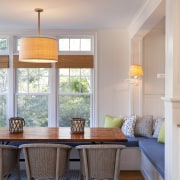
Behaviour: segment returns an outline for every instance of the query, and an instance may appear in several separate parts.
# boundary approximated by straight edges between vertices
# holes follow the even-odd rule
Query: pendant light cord
[[[43,12],[43,9],[39,8],[37,8],[36,7],[35,12],[38,12],[38,35],[40,38],[40,13]]]

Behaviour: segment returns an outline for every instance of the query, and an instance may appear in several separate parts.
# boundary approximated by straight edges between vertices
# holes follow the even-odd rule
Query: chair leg
[[[18,180],[20,180],[20,167],[19,162],[16,168],[16,172]]]
[[[80,171],[79,175],[79,179],[82,180],[83,180],[83,177]]]

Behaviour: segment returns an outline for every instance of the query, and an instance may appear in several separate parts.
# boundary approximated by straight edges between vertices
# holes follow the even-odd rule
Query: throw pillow
[[[134,132],[135,136],[139,136],[152,137],[153,131],[153,117],[152,115],[149,115],[145,116],[141,118],[136,121],[135,130]]]
[[[158,138],[158,137],[160,130],[161,127],[164,121],[164,118],[160,118],[160,117],[156,119],[154,123],[154,129],[153,138]]]
[[[123,124],[124,120],[123,118],[119,117],[115,117],[108,115],[106,115],[105,118],[105,122],[104,127],[109,128],[121,128]]]
[[[121,129],[122,129],[122,131],[124,134],[125,135],[129,137],[134,137],[134,129],[136,122],[136,116],[128,116],[124,118],[125,121],[124,122]]]
[[[164,121],[160,129],[160,131],[158,137],[158,142],[163,143],[165,143],[165,123]]]

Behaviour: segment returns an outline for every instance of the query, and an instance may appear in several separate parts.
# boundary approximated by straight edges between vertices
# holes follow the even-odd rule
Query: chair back
[[[98,144],[94,145],[81,145],[76,147],[76,149],[78,149],[80,153],[81,174],[85,177],[86,180],[89,180],[90,178],[99,179],[108,179],[119,180],[120,172],[120,158],[121,150],[126,147],[122,145],[106,144]]]
[[[7,179],[10,173],[12,173],[13,170],[16,170],[17,172],[18,179],[20,178],[19,175],[20,171],[19,173],[19,148],[15,146],[7,145],[0,145],[0,179],[4,179],[2,178],[5,177]]]
[[[27,178],[29,180],[32,178],[54,178],[57,180],[61,177],[66,174],[68,178],[69,174],[69,157],[71,148],[72,147],[67,145],[61,144],[52,144],[40,143],[36,143],[34,144],[25,144],[20,146],[23,150],[25,161],[26,166]]]

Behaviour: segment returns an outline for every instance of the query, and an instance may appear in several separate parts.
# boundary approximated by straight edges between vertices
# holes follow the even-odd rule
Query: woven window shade
[[[0,68],[8,68],[9,66],[9,55],[0,55]]]
[[[14,55],[13,58],[13,67],[16,68],[51,68],[51,63],[32,63],[20,62],[19,59],[19,55]]]
[[[55,64],[56,68],[93,68],[93,55],[59,55],[58,58],[58,62]]]

